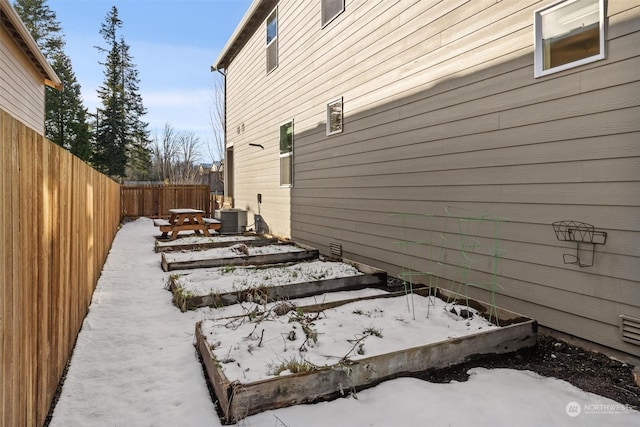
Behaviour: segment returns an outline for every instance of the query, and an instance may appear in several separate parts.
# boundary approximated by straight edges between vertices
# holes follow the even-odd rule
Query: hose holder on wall
[[[595,245],[605,245],[607,238],[607,232],[595,229],[593,225],[577,221],[557,221],[552,224],[556,236],[559,241],[575,242],[577,246],[575,254],[563,254],[563,260],[565,264],[576,264],[580,267],[590,267],[594,265],[595,249]],[[590,245],[591,252],[590,260],[588,261],[581,257],[581,244],[585,245]],[[582,248],[583,253],[588,249]]]

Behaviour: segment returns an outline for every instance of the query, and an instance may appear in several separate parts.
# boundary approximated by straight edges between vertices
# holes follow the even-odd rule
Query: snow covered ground
[[[244,248],[245,253],[236,245],[229,247],[216,248],[193,251],[167,252],[163,255],[168,263],[184,262],[193,261],[198,261],[223,258],[224,259],[250,256],[301,252],[306,250],[293,244],[288,245],[270,245],[253,247],[249,246]]]
[[[308,261],[285,266],[274,267],[266,269],[261,267],[227,267],[205,268],[175,272],[175,285],[190,295],[201,296],[213,293],[227,293],[248,290],[263,287],[283,286],[324,280],[362,275],[356,268],[346,263],[326,261]]]
[[[300,363],[317,367],[336,366],[343,358],[353,361],[435,343],[498,328],[479,315],[475,315],[468,319],[452,314],[449,310],[455,306],[437,298],[414,295],[414,319],[408,310],[406,297],[381,298],[355,302],[313,313],[303,314],[292,311],[279,316],[271,312],[249,318],[212,320],[202,321],[202,332],[228,380],[245,384],[292,373],[284,368],[293,360],[293,367]]]
[[[50,425],[57,427],[93,426],[213,426],[221,425],[208,392],[204,376],[193,346],[195,322],[204,319],[241,313],[238,305],[216,310],[204,309],[183,313],[171,303],[172,294],[163,288],[170,273],[162,272],[159,254],[154,252],[154,235],[158,233],[151,220],[142,219],[124,225],[117,235],[95,292],[89,313],[84,322],[63,388]],[[563,381],[541,377],[531,372],[504,369],[490,370],[475,368],[465,383],[435,384],[408,378],[395,379],[358,393],[356,399],[352,397],[311,405],[300,405],[257,414],[240,421],[239,426],[303,426],[485,426],[640,426],[640,414],[606,398],[585,392]],[[330,298],[342,298],[344,292]]]
[[[224,235],[216,234],[209,237],[201,235],[194,235],[194,233],[189,233],[189,235],[175,240],[160,240],[156,242],[156,248],[165,250],[175,248],[176,246],[191,245],[200,245],[209,243],[213,244],[218,243],[249,243],[262,239],[258,236],[244,235]]]

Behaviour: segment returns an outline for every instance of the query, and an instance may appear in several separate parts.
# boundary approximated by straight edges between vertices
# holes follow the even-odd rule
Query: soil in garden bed
[[[631,375],[632,366],[612,359],[605,355],[579,348],[547,335],[539,335],[536,346],[511,353],[480,356],[469,362],[447,368],[425,371],[412,374],[412,377],[435,383],[448,383],[452,381],[465,382],[469,377],[467,370],[477,367],[492,369],[504,368],[531,371],[543,376],[562,379],[585,391],[609,398],[622,404],[629,405],[636,410],[640,410],[640,387],[636,386]],[[217,404],[217,400],[208,380],[207,385],[220,419],[224,419],[224,414]],[[206,373],[202,364],[205,378]]]
[[[585,391],[600,395],[640,410],[640,389],[633,380],[632,373],[633,366],[613,359],[604,354],[586,350],[550,336],[539,334],[536,346],[513,353],[484,355],[462,364],[447,368],[422,372],[412,376],[431,382],[447,383],[453,380],[461,382],[468,380],[467,370],[476,367],[481,367],[490,369],[503,368],[532,371],[546,377],[553,377],[564,380]],[[402,283],[398,278],[388,277],[388,285],[397,289],[402,287]]]
[[[600,395],[630,406],[637,410],[640,410],[640,387],[635,385],[631,372],[634,367],[610,358],[603,354],[590,351],[571,345],[550,336],[538,335],[537,346],[508,354],[481,356],[471,361],[444,369],[422,372],[414,376],[427,381],[441,383],[447,383],[453,380],[461,382],[468,380],[467,370],[476,367],[482,367],[490,369],[503,368],[532,371],[546,377],[553,377],[564,380],[585,391]]]
[[[219,368],[230,382],[238,381],[255,391],[269,388],[256,385],[259,381],[269,378],[288,377],[280,372],[296,373],[308,370],[318,371],[316,377],[322,377],[324,367],[334,367],[346,360],[355,362],[363,359],[376,358],[374,363],[381,363],[376,375],[354,374],[355,387],[360,387],[372,382],[368,377],[385,378],[398,372],[409,372],[435,365],[445,366],[449,357],[440,354],[444,341],[455,339],[465,341],[473,336],[483,337],[477,342],[467,345],[460,343],[450,344],[460,352],[459,357],[491,349],[502,336],[502,329],[490,323],[468,307],[469,316],[461,316],[455,311],[458,306],[434,297],[414,296],[409,307],[407,298],[403,294],[393,296],[344,302],[330,309],[298,308],[288,303],[278,304],[266,311],[250,310],[244,317],[203,320],[198,326],[214,358],[222,364]],[[326,394],[323,386],[322,391],[307,389],[291,394],[303,397]],[[528,345],[535,343],[530,324],[520,331],[532,338]],[[404,355],[399,358],[393,353],[405,353],[422,357],[407,362]],[[422,363],[431,357],[439,358],[433,363]],[[354,367],[354,373],[366,369]],[[517,341],[522,342],[523,336],[518,335]]]

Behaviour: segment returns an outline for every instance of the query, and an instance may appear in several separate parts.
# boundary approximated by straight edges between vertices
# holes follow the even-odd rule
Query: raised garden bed
[[[183,311],[207,306],[218,307],[244,301],[269,302],[311,296],[329,292],[360,289],[368,287],[387,287],[387,272],[362,264],[345,260],[341,262],[316,260],[298,263],[249,267],[238,267],[230,266],[202,269],[188,273],[171,275],[167,287],[172,291],[174,303]]]
[[[208,237],[204,236],[192,236],[180,238],[175,240],[163,239],[165,240],[157,239],[155,245],[155,252],[181,251],[186,250],[198,250],[223,247],[227,247],[242,243],[248,246],[263,246],[277,243],[278,239],[274,237],[270,237],[252,234],[246,235],[217,235]]]
[[[317,259],[320,254],[317,249],[299,244],[284,243],[255,247],[242,244],[237,244],[229,247],[208,249],[200,251],[176,252],[161,252],[163,271],[200,268],[245,265],[258,265],[283,263]]]
[[[441,368],[464,362],[475,355],[510,352],[535,345],[537,326],[534,320],[506,310],[493,308],[481,302],[471,301],[468,306],[457,305],[454,294],[438,292],[439,299],[428,296],[428,289],[417,289],[412,296],[401,293],[296,308],[289,302],[281,302],[268,306],[255,306],[247,315],[215,320],[205,320],[196,324],[196,344],[226,423],[233,423],[251,414],[292,405],[331,399],[354,393],[389,379],[435,368]],[[483,315],[490,312],[497,313],[500,326],[488,322]]]

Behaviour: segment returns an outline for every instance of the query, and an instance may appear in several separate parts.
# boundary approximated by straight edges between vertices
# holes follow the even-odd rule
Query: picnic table
[[[181,208],[169,209],[170,216],[169,220],[161,219],[154,219],[154,226],[159,227],[162,234],[161,238],[169,238],[171,241],[176,239],[180,231],[193,230],[197,234],[203,233],[206,236],[210,236],[209,229],[218,230],[221,226],[220,221],[210,218],[203,218],[204,211],[195,209]]]

